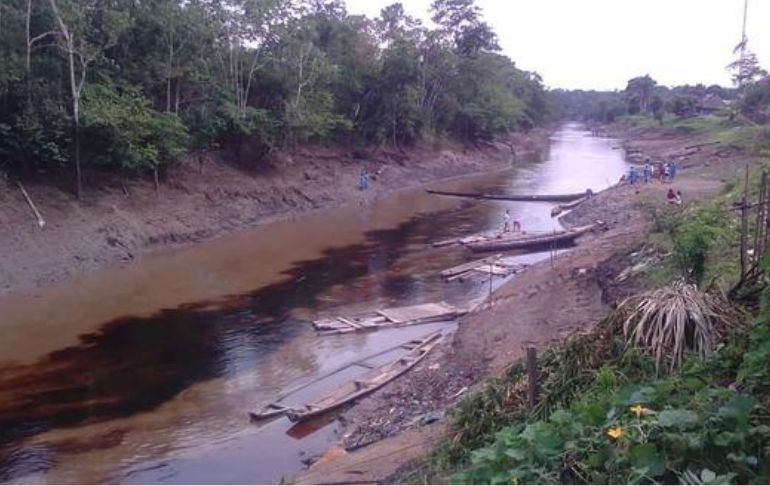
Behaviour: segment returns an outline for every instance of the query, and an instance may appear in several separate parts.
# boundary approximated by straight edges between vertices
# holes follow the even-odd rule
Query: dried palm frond
[[[686,352],[691,351],[705,357],[711,353],[719,340],[722,331],[730,321],[734,313],[728,303],[718,296],[699,291],[696,286],[680,281],[670,285],[626,299],[618,307],[615,319],[622,324],[625,339],[642,350],[655,356],[656,369],[660,370],[663,363],[669,363],[672,370],[679,367],[682,363]]]

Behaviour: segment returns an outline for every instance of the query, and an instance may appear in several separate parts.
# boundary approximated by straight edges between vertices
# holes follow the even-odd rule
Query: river
[[[499,228],[506,207],[527,231],[559,228],[548,203],[479,201],[429,195],[421,190],[407,190],[367,205],[356,204],[271,224],[183,249],[154,253],[121,268],[104,269],[47,289],[0,298],[0,481],[34,483],[276,483],[301,471],[305,459],[321,452],[337,439],[339,424],[332,419],[312,430],[293,427],[284,417],[261,426],[250,425],[246,413],[285,391],[345,364],[440,328],[451,330],[456,323],[437,323],[362,334],[318,337],[309,324],[310,320],[389,306],[444,300],[461,306],[485,298],[489,284],[441,281],[437,272],[469,259],[463,248],[433,249],[429,242]],[[431,186],[446,190],[522,193],[568,193],[602,189],[616,181],[626,169],[622,151],[613,149],[617,141],[591,136],[577,124],[567,124],[555,133],[543,161],[523,163],[509,170],[445,181]],[[303,390],[294,400],[309,399],[362,371],[349,369]],[[519,256],[526,263],[545,257],[542,253]]]

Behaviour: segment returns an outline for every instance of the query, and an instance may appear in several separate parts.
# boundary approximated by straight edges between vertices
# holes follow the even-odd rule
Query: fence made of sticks
[[[740,203],[736,208],[741,210],[740,245],[740,279],[730,292],[734,296],[745,289],[755,288],[762,284],[765,274],[762,262],[770,247],[770,193],[768,172],[763,170],[760,178],[758,192],[754,201],[750,195],[749,180],[750,170],[748,164],[745,169],[743,195]]]

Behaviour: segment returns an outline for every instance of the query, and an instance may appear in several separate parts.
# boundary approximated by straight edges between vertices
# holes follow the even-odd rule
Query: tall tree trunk
[[[177,116],[179,112],[180,100],[180,86],[181,84],[180,79],[176,78],[174,83],[175,87],[174,106],[174,112]]]
[[[25,26],[27,46],[26,53],[25,65],[27,78],[27,84],[29,87],[29,79],[31,60],[31,52],[32,44],[30,38],[31,11],[32,9],[32,0],[27,0],[26,16],[25,21]]]
[[[75,50],[73,38],[60,14],[55,0],[50,0],[51,6],[60,29],[61,34],[65,41],[68,55],[69,73],[72,100],[74,147],[74,154],[76,173],[77,198],[82,200],[82,179],[80,153],[80,138],[79,105],[81,92],[86,76],[86,69],[85,62],[83,62],[80,84],[76,81],[75,66]]]
[[[168,36],[169,40],[168,56],[167,60],[166,77],[167,84],[166,89],[166,112],[171,112],[171,91],[172,75],[174,58],[173,39],[173,31],[171,31]]]

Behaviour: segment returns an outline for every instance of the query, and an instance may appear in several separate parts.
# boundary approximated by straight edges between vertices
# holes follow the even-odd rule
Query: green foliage
[[[770,123],[770,75],[766,77],[753,84],[747,86],[744,95],[739,101],[738,108],[742,114],[757,123]]]
[[[526,130],[547,120],[549,107],[540,77],[521,70],[507,57],[493,53],[499,50],[495,36],[474,0],[436,0],[432,7],[436,27],[426,27],[397,4],[385,8],[377,19],[348,15],[341,0],[320,2],[269,0],[188,1],[166,0],[147,2],[55,0],[59,11],[71,34],[76,52],[74,93],[83,88],[83,165],[138,169],[166,164],[182,156],[185,147],[217,145],[238,155],[245,146],[256,160],[278,145],[308,143],[368,143],[406,145],[428,138],[451,136],[465,140],[487,139],[513,130]],[[35,41],[28,70],[26,63],[26,1],[10,0],[3,3],[0,36],[0,128],[2,132],[0,169],[28,172],[73,164],[72,129],[75,111],[66,36],[45,34],[61,30],[49,1],[32,1],[30,35]]]
[[[89,141],[84,153],[94,163],[120,167],[131,170],[153,170],[177,160],[184,154],[188,141],[187,130],[175,115],[153,110],[148,100],[142,96],[138,89],[131,87],[117,88],[107,84],[93,84],[86,86],[83,95],[83,134]]]
[[[746,392],[721,385],[726,367],[739,367],[740,357],[729,344],[708,361],[697,359],[690,360],[681,373],[656,379],[649,368],[639,368],[631,349],[620,359],[609,359],[594,373],[592,381],[580,387],[572,398],[543,418],[529,417],[500,428],[492,441],[470,453],[470,463],[453,478],[458,483],[487,484],[600,484],[673,483],[678,482],[712,484],[762,482],[770,478],[770,428],[766,423],[767,411],[759,400]],[[753,330],[751,350],[768,345],[767,337]]]
[[[701,208],[681,216],[671,229],[673,243],[674,259],[686,279],[697,284],[702,282],[706,272],[706,262],[712,247],[731,235],[731,226],[724,223],[730,221],[724,210],[713,208]]]
[[[759,125],[757,126],[748,126],[725,131],[719,135],[718,140],[726,145],[732,145],[740,148],[753,155],[770,155],[770,125]]]
[[[752,325],[748,348],[737,374],[738,380],[754,392],[770,394],[770,358],[770,287],[766,287],[763,292],[761,300],[761,307],[759,315]],[[763,263],[766,270],[770,267],[770,262],[766,259]]]

